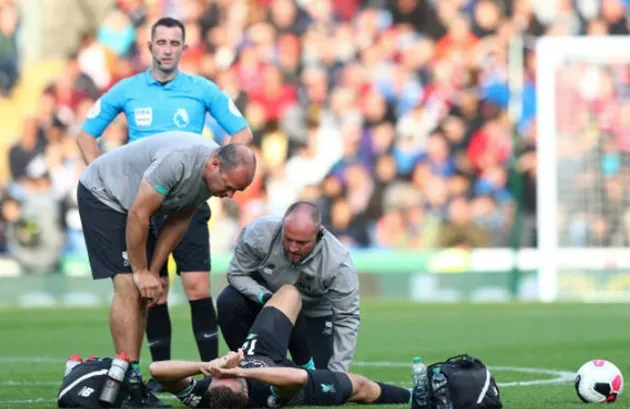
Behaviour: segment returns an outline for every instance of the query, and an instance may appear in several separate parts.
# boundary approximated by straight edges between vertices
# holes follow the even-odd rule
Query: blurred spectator
[[[66,71],[61,75],[66,76],[72,80],[73,88],[75,91],[92,99],[95,100],[100,96],[100,92],[93,79],[85,73],[81,69],[77,54],[73,54],[68,57]]]
[[[487,231],[478,226],[473,220],[469,203],[464,197],[459,197],[452,200],[449,206],[448,213],[448,223],[443,227],[439,237],[439,247],[454,247],[468,249],[478,247],[487,247],[489,243]]]
[[[49,273],[58,271],[65,239],[60,221],[61,211],[60,203],[56,200],[50,189],[51,183],[48,174],[31,174],[31,188],[22,200],[9,199],[9,203],[3,203],[3,217],[5,221],[8,253],[17,260],[27,273]]]
[[[18,55],[17,36],[16,32],[18,24],[19,17],[17,5],[12,1],[4,0],[0,2],[0,97],[10,95],[17,82],[19,75],[18,67],[19,67]]]
[[[26,184],[29,180],[28,176],[29,170],[34,171],[32,169],[43,166],[43,156],[46,143],[43,132],[35,118],[28,118],[24,123],[24,125],[20,140],[12,146],[9,152],[9,165],[12,180],[17,183]]]
[[[527,44],[539,35],[627,35],[628,1],[604,0],[593,2],[512,0],[440,0],[344,1],[322,0],[190,0],[164,1],[118,0],[96,27],[88,24],[62,75],[44,91],[36,117],[28,117],[21,136],[8,155],[16,199],[8,199],[6,223],[17,203],[21,209],[26,192],[37,191],[44,174],[48,193],[68,211],[64,221],[70,240],[66,252],[82,251],[73,238],[79,230],[72,218],[73,188],[81,168],[71,139],[97,97],[123,78],[145,70],[151,62],[146,45],[151,24],[164,14],[173,15],[185,22],[189,48],[182,61],[182,69],[205,76],[225,90],[251,125],[260,166],[252,187],[228,203],[213,203],[212,229],[221,229],[221,240],[212,246],[228,252],[241,225],[263,214],[282,214],[289,203],[303,197],[320,205],[325,225],[347,244],[359,248],[425,249],[446,247],[508,246],[518,199],[522,218],[521,245],[536,246],[536,55],[533,49],[525,50],[522,112],[515,119],[508,114],[508,45],[514,33],[523,33]],[[560,245],[627,245],[630,241],[629,206],[626,187],[630,182],[630,106],[627,100],[628,67],[568,64],[558,76],[558,110],[560,186],[571,192],[560,196]],[[17,79],[16,10],[12,1],[0,0],[0,86],[9,90]],[[102,137],[104,150],[114,149],[126,140],[126,122],[121,116]],[[207,136],[221,142],[226,134],[210,116],[204,129]]]

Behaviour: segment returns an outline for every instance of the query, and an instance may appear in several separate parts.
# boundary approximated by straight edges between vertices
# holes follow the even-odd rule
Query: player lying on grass
[[[150,367],[151,375],[163,385],[165,390],[174,394],[187,406],[198,408],[215,408],[276,407],[284,405],[335,406],[350,402],[370,404],[408,404],[412,393],[407,389],[393,385],[375,382],[357,374],[337,372],[328,370],[304,370],[286,359],[287,350],[293,327],[301,308],[301,295],[294,286],[286,285],[275,293],[258,315],[245,342],[240,350],[209,362],[171,361],[153,362]],[[207,375],[201,380],[192,379],[197,375]]]

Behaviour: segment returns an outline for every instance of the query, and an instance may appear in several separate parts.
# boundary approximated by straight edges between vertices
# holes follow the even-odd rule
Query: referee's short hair
[[[170,17],[163,17],[158,20],[152,27],[151,32],[151,38],[153,39],[157,27],[162,26],[170,28],[179,27],[182,32],[182,39],[185,40],[186,35],[185,28],[182,22],[174,18]]]

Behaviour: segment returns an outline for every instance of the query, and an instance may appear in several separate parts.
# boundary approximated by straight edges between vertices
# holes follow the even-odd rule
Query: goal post
[[[559,110],[564,109],[565,123],[567,114],[566,109],[576,101],[567,100],[564,94],[559,94],[560,85],[575,88],[573,95],[584,96],[584,105],[591,103],[602,84],[598,75],[609,67],[630,67],[630,37],[543,37],[536,42],[536,79],[537,99],[536,103],[537,151],[537,206],[538,272],[538,292],[540,300],[546,302],[579,297],[570,288],[564,293],[560,286],[562,270],[582,269],[597,273],[607,270],[630,267],[630,249],[613,244],[605,245],[592,242],[577,244],[567,238],[567,223],[581,227],[570,218],[584,216],[590,224],[593,219],[607,219],[599,188],[590,192],[572,191],[574,185],[570,177],[579,177],[575,170],[560,159],[572,145],[579,146],[588,144],[582,138],[589,138],[588,132],[575,132],[567,136],[559,127]],[[610,299],[613,291],[603,292],[595,286],[581,292],[580,297],[599,300]],[[588,172],[598,180],[605,180],[600,167],[594,165]],[[628,77],[619,79],[626,83],[616,84],[628,94],[623,97],[630,100]],[[569,119],[577,124],[585,116],[583,110],[576,113]],[[573,85],[568,75],[579,71],[581,80]],[[630,292],[619,290],[620,298],[630,299]],[[587,208],[588,212],[570,211],[566,208]],[[592,119],[591,126],[598,123],[598,119]],[[597,116],[597,112],[588,111],[589,115]],[[575,148],[577,156],[580,148]]]

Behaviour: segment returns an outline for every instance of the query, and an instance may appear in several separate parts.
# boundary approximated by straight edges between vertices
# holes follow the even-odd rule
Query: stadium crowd
[[[73,138],[97,97],[121,79],[147,69],[151,58],[146,46],[151,23],[165,14],[185,21],[187,50],[180,64],[183,71],[208,77],[229,93],[251,125],[260,166],[254,184],[230,202],[212,202],[211,239],[213,252],[229,251],[241,226],[262,214],[281,214],[289,203],[299,198],[317,201],[323,212],[326,227],[353,248],[426,249],[444,247],[508,247],[516,209],[511,182],[522,182],[523,246],[535,245],[536,186],[535,69],[534,39],[541,35],[590,34],[627,34],[626,5],[622,0],[600,0],[575,6],[571,0],[343,0],[119,0],[96,31],[83,34],[79,48],[67,58],[64,72],[42,92],[38,114],[25,120],[22,134],[8,154],[12,180],[3,196],[1,211],[3,251],[30,251],[45,244],[49,250],[67,254],[82,251],[81,229],[76,216],[75,185],[83,165]],[[0,1],[0,87],[7,95],[18,78],[15,34],[18,18],[11,0]],[[526,37],[522,111],[514,118],[508,111],[508,44],[518,32]],[[125,118],[121,115],[101,139],[106,151],[126,142]],[[226,134],[208,117],[206,134],[220,142]]]

